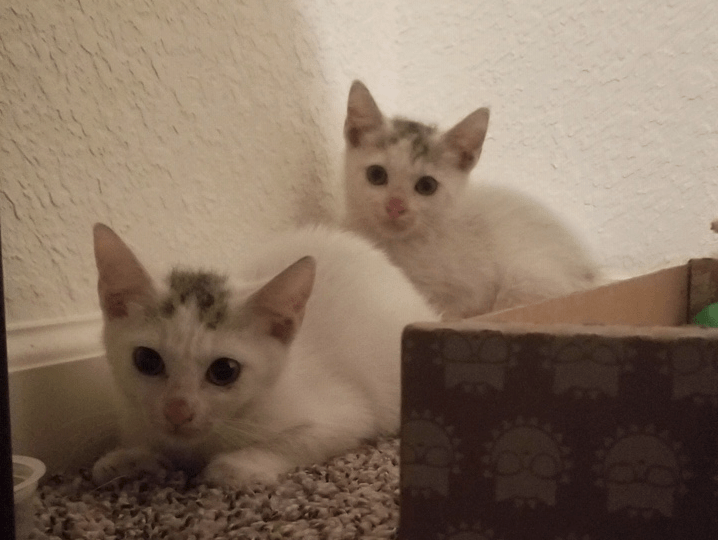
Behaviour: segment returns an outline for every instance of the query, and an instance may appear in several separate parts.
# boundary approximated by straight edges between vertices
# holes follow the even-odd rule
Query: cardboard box
[[[683,265],[570,296],[450,324],[409,326],[403,335],[401,459],[401,500],[399,539],[489,540],[718,539],[718,330],[686,324],[706,305],[718,301],[718,260],[702,259]]]

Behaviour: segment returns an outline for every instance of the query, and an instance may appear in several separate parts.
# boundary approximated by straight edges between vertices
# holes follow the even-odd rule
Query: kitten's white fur
[[[384,250],[446,319],[461,318],[566,294],[596,285],[596,267],[579,243],[558,219],[534,200],[503,187],[469,184],[469,174],[478,161],[488,125],[489,109],[478,109],[448,131],[441,132],[432,127],[401,119],[389,119],[384,117],[366,87],[356,80],[350,90],[345,127],[346,150],[345,161],[346,213],[344,220],[346,228],[362,234]],[[438,183],[438,189],[431,195],[421,195],[415,188],[418,178],[431,175]],[[368,168],[379,164],[386,173],[385,184],[375,186],[367,180]]]
[[[294,467],[319,462],[378,435],[396,432],[399,425],[400,387],[400,337],[404,326],[412,322],[437,320],[437,315],[401,272],[379,251],[354,234],[314,227],[278,235],[260,249],[246,254],[245,261],[228,282],[227,311],[214,330],[201,322],[197,300],[178,304],[170,316],[157,311],[170,293],[166,282],[152,279],[127,246],[107,226],[95,226],[95,250],[99,276],[98,290],[105,317],[104,338],[108,359],[119,394],[122,438],[120,448],[99,459],[92,471],[97,483],[140,472],[160,473],[171,466],[201,473],[200,480],[220,485],[239,486],[253,480],[271,481]],[[235,383],[221,387],[210,384],[205,375],[212,360],[225,356],[241,363],[241,374]],[[165,373],[159,376],[142,375],[133,365],[133,349],[147,346],[159,352],[165,363]]]

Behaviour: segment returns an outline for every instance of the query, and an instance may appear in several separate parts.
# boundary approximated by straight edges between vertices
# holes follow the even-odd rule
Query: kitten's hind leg
[[[163,455],[142,447],[122,448],[110,452],[98,460],[93,467],[92,472],[93,481],[99,486],[118,478],[132,478],[144,475],[151,475],[162,479],[171,467],[171,463]]]

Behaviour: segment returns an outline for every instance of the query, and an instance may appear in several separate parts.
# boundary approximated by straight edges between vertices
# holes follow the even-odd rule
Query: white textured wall
[[[482,1],[446,0],[442,2],[424,2],[421,10],[412,2],[398,2],[398,18],[403,29],[399,35],[401,112],[425,112],[425,117],[450,125],[478,106],[489,105],[493,109],[488,136],[476,174],[477,179],[508,183],[530,192],[563,214],[587,239],[600,260],[615,273],[629,273],[718,251],[718,237],[709,231],[709,224],[718,214],[718,4],[711,0],[664,0],[586,1],[560,0]]]
[[[24,2],[2,12],[2,207],[2,220],[7,282],[7,308],[9,321],[61,316],[96,310],[90,224],[99,219],[110,223],[139,246],[171,260],[186,249],[189,260],[221,260],[237,238],[256,227],[278,227],[307,216],[304,199],[326,204],[318,178],[326,177],[329,160],[320,125],[329,89],[321,81],[315,39],[297,10],[287,3],[227,2],[153,1]]]
[[[571,2],[564,0],[408,1],[298,0],[294,2],[157,0],[55,2],[35,0],[0,9],[0,196],[8,318],[12,323],[96,312],[95,281],[90,229],[94,221],[108,222],[145,253],[154,252],[158,259],[217,262],[241,256],[241,238],[255,231],[330,216],[334,208],[345,100],[351,79],[363,78],[387,113],[402,113],[447,126],[480,105],[492,106],[492,123],[477,177],[514,185],[537,195],[564,214],[587,237],[594,250],[609,267],[627,271],[702,254],[717,245],[708,231],[708,222],[718,214],[718,83],[718,10],[711,0],[598,2]]]

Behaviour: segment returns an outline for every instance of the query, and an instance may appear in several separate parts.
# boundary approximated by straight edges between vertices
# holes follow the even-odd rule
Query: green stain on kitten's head
[[[168,277],[169,293],[160,303],[160,314],[165,317],[172,317],[179,305],[187,305],[190,301],[195,305],[200,322],[213,329],[226,320],[228,312],[228,305],[229,291],[227,287],[227,277],[209,272],[173,269]]]

